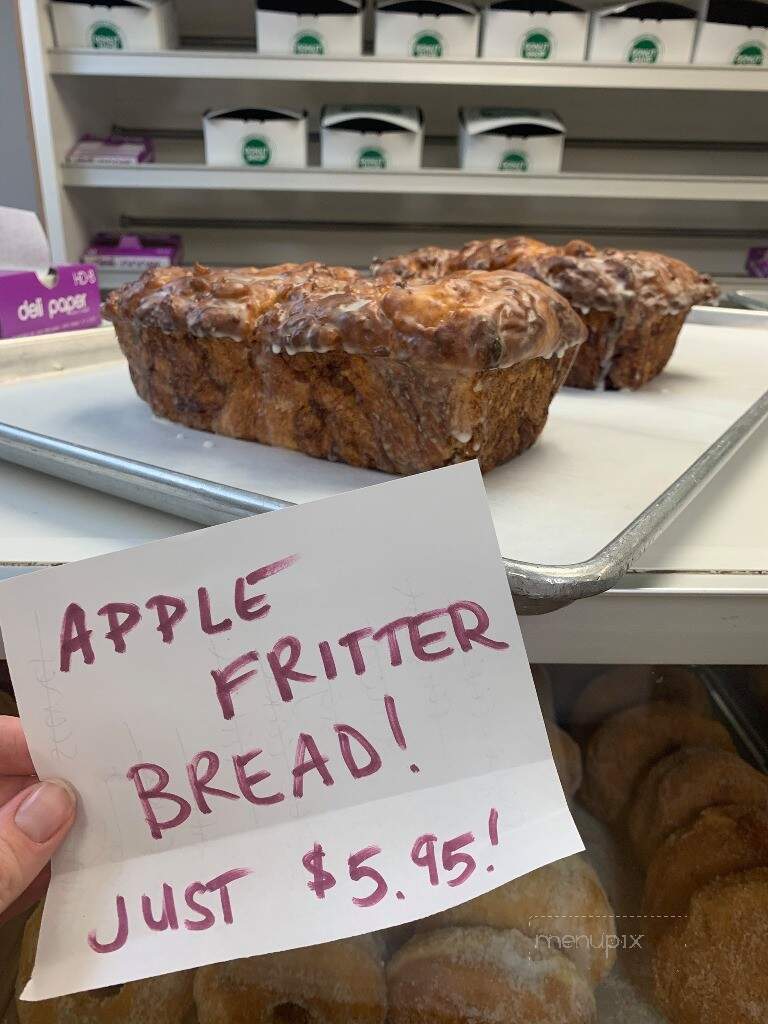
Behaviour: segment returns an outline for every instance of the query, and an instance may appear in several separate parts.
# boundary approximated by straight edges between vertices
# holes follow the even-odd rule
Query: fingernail
[[[75,804],[74,794],[70,788],[61,782],[46,781],[37,785],[18,807],[15,816],[15,825],[34,843],[46,843],[71,817]]]

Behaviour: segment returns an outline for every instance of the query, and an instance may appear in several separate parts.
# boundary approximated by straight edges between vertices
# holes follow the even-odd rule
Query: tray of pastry
[[[768,908],[768,777],[753,763],[727,710],[738,703],[750,673],[761,672],[758,684],[764,691],[765,669],[718,670],[669,667],[534,666],[534,675],[558,770],[586,848],[586,852],[557,861],[443,913],[374,935],[230,962],[60,998],[43,1004],[50,1024],[79,1020],[102,1024],[116,1020],[146,1024],[222,1024],[250,1020],[274,1024],[423,1024],[428,1021],[462,1024],[752,1024],[768,1020],[768,978],[765,943]],[[24,920],[0,926],[0,947],[8,950],[0,974],[0,1012],[9,999],[4,1023],[40,1021],[39,1005],[13,1000],[30,973],[40,914],[35,911],[20,942]]]
[[[508,242],[469,246],[465,270],[445,273],[445,250],[426,250],[423,256],[378,265],[372,278],[314,264],[242,271],[178,268],[155,272],[117,294],[108,306],[130,366],[123,359],[112,335],[89,341],[45,339],[2,343],[0,351],[0,458],[205,524],[285,507],[467,458],[479,458],[512,593],[521,613],[545,612],[610,588],[768,415],[768,315],[690,306],[695,297],[709,298],[711,284],[683,265],[652,254],[598,253],[582,243],[558,251],[535,242],[523,247],[526,274],[495,268],[500,259],[511,259]],[[598,300],[563,272],[564,264],[600,283]],[[635,308],[644,289],[651,291],[640,317]],[[626,308],[626,292],[635,296],[632,316]]]

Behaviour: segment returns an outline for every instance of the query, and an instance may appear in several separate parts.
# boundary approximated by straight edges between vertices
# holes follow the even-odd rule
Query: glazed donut
[[[628,818],[629,834],[639,862],[645,867],[663,841],[676,830],[690,824],[701,810],[713,806],[738,803],[768,807],[768,777],[751,766],[736,754],[725,751],[694,747],[686,747],[660,760],[638,785]]]
[[[664,756],[683,746],[700,746],[734,751],[734,745],[728,730],[720,723],[673,704],[659,701],[621,711],[602,723],[588,741],[585,754],[584,779],[579,795],[586,808],[600,819],[609,823],[617,821],[627,807],[639,782],[650,768]]]
[[[345,1024],[383,1024],[388,1011],[382,947],[372,935],[212,965],[198,969],[193,986],[199,1024]]]
[[[571,731],[581,739],[586,739],[603,720],[620,711],[652,701],[664,701],[686,707],[704,716],[711,714],[711,703],[707,689],[699,677],[689,669],[677,666],[621,666],[609,670],[595,677],[586,684],[575,701],[570,716]]]
[[[441,929],[416,936],[393,957],[387,971],[390,1007],[389,1024],[508,1024],[528,1022],[539,1024],[593,1024],[596,1020],[595,1002],[589,985],[572,964],[558,952],[542,946],[516,930],[502,931],[487,927]]]
[[[673,1024],[763,1024],[768,1014],[768,869],[761,868],[716,879],[693,895],[686,918],[673,924],[658,944],[653,963],[654,985],[659,1006]]]
[[[518,931],[557,950],[570,959],[590,984],[595,987],[614,965],[616,955],[612,938],[616,934],[613,910],[594,870],[583,856],[575,854],[533,871],[473,900],[438,914],[419,923],[419,931],[448,926],[489,926],[497,929]]]
[[[646,932],[652,942],[656,943],[676,919],[685,915],[693,894],[715,878],[759,867],[768,867],[768,810],[743,804],[705,808],[692,823],[669,836],[658,849],[650,863],[645,883],[644,908]]]
[[[550,720],[545,719],[545,724],[554,760],[562,786],[567,797],[572,797],[580,787],[582,779],[582,762],[580,748],[571,736]]]
[[[22,1001],[19,997],[32,973],[42,913],[41,905],[28,921],[23,938],[16,990],[16,1011],[20,1024],[164,1024],[188,1022],[193,1019],[192,972],[180,972],[36,1002]]]

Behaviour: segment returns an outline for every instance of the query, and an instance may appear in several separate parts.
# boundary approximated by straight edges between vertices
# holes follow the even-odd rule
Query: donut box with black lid
[[[585,59],[589,22],[589,7],[585,4],[565,2],[561,0],[490,0],[483,10],[480,56],[515,61],[538,61],[577,62]]]
[[[696,33],[698,8],[695,2],[649,2],[634,0],[628,3],[614,4],[596,11],[593,16],[588,58],[595,62],[613,62],[645,65],[690,63]]]
[[[377,56],[396,58],[447,59],[464,59],[476,57],[478,52],[480,21],[479,9],[472,0],[375,0],[374,51]]]
[[[255,168],[299,168],[307,166],[307,112],[277,108],[237,107],[209,111],[204,115],[203,124],[206,164],[213,166],[241,166]]]
[[[323,56],[346,57],[359,55],[362,51],[363,31],[363,12],[360,0],[259,0],[256,7],[256,38],[258,51],[265,54],[290,54],[298,56]]]
[[[321,165],[326,168],[340,170],[389,170],[402,171],[418,169],[421,165],[424,133],[424,121],[422,112],[416,108],[385,106],[339,106],[324,108],[321,114]]]
[[[459,147],[460,165],[463,170],[482,173],[495,171],[510,173],[555,174],[561,171],[566,128],[555,113],[501,108],[463,108],[459,114]]]
[[[706,17],[700,28],[693,59],[696,64],[724,64],[742,67],[763,67],[768,61],[768,3],[763,0],[710,0]]]
[[[105,0],[95,3],[90,0],[50,0],[50,9],[56,45],[60,47],[87,48],[102,50],[159,50],[175,48],[178,44],[176,13],[173,0]]]

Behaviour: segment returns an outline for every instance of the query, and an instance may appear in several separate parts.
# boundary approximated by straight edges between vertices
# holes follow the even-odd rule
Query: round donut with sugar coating
[[[682,749],[662,759],[650,770],[637,789],[628,818],[629,833],[637,856],[643,866],[647,865],[663,841],[676,830],[687,826],[704,808],[735,803],[752,804],[768,809],[768,777],[734,754],[726,751],[692,747]]]
[[[20,1024],[171,1024],[193,1024],[192,971],[178,972],[36,1002],[22,1001],[20,995],[31,975],[34,962],[42,914],[42,903],[28,921],[22,943],[16,990],[16,1012]]]
[[[595,999],[589,985],[570,961],[554,950],[539,947],[535,941],[515,930],[501,931],[487,927],[454,927],[417,935],[394,956],[387,970],[390,1003],[389,1024],[498,1024],[502,1022],[535,1022],[541,1024],[596,1024]]]
[[[562,952],[594,987],[613,967],[616,957],[614,946],[615,922],[612,908],[595,871],[582,855],[576,854],[535,870],[479,897],[419,922],[419,931],[456,926],[487,926],[506,931],[515,930],[534,938],[537,943]]]
[[[384,1024],[387,1013],[387,998],[383,959],[383,945],[372,935],[202,967],[196,972],[194,994],[199,1024],[361,1024]]]
[[[650,863],[646,877],[643,907],[645,930],[654,945],[674,921],[686,915],[691,898],[697,891],[716,878],[760,867],[768,867],[768,810],[759,807],[740,805],[707,807],[688,825],[669,836],[658,849]]]
[[[671,1024],[764,1024],[768,1011],[768,869],[761,868],[716,879],[693,895],[685,919],[674,922],[658,944],[653,961],[653,978],[657,1001]]]
[[[584,781],[580,790],[580,799],[595,816],[608,823],[616,822],[626,810],[639,783],[650,768],[663,757],[684,746],[699,746],[734,751],[734,743],[727,729],[719,722],[673,704],[657,701],[620,712],[603,722],[587,742],[584,763]]]
[[[653,701],[663,701],[680,705],[705,716],[711,713],[711,703],[706,686],[692,670],[678,666],[632,666],[615,667],[594,677],[583,687],[574,703],[569,719],[569,726],[577,738],[586,739],[602,721],[619,711]]]

